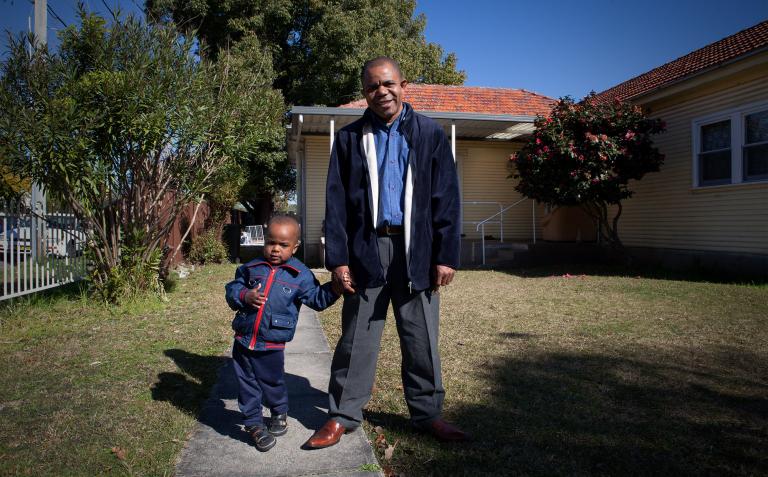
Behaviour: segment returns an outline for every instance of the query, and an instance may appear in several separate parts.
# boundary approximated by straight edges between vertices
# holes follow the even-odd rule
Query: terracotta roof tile
[[[628,100],[677,81],[707,69],[729,61],[768,46],[768,20],[767,20],[688,54],[604,91],[596,96],[597,101],[603,103],[615,100]]]
[[[457,112],[508,115],[548,115],[555,100],[546,96],[520,89],[495,88],[417,84],[409,84],[405,89],[404,100],[408,102],[418,111],[447,112]],[[341,108],[366,108],[366,103],[364,98],[341,106]]]

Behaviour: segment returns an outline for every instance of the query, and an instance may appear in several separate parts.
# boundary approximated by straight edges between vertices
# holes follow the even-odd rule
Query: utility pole
[[[33,259],[40,259],[44,257],[45,251],[45,221],[40,219],[46,216],[46,199],[44,189],[37,183],[33,183],[31,189],[31,207],[33,214],[30,225],[30,235],[31,255]],[[34,0],[34,28],[35,48],[42,47],[47,44],[47,0]]]

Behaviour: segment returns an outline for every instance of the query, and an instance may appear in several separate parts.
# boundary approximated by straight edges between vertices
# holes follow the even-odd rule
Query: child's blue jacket
[[[229,306],[237,312],[232,324],[236,340],[245,347],[256,351],[282,349],[293,338],[297,324],[299,310],[302,303],[316,310],[320,311],[332,305],[338,298],[331,289],[331,284],[327,283],[321,286],[311,271],[298,259],[292,257],[282,265],[274,266],[262,259],[256,259],[237,268],[235,279],[226,285],[226,300]],[[260,308],[254,308],[245,303],[244,296],[248,290],[255,288],[261,283],[260,291],[267,297],[266,303]]]

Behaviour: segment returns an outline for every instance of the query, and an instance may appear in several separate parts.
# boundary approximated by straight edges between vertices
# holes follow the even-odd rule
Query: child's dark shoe
[[[248,427],[245,429],[253,438],[256,449],[262,452],[266,452],[272,448],[276,445],[276,440],[274,436],[270,434],[267,430],[262,427],[257,427]]]
[[[283,413],[284,414],[273,415],[270,420],[270,424],[268,430],[268,432],[274,436],[281,436],[287,434],[287,414]]]

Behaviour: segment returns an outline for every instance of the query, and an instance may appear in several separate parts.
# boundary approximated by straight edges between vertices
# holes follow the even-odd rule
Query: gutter
[[[535,115],[517,115],[453,112],[427,111],[420,110],[417,112],[433,119],[460,120],[492,121],[503,122],[510,122],[533,123],[536,117]],[[342,116],[361,117],[366,108],[348,108],[315,106],[294,106],[289,113],[292,115],[297,114],[305,116]]]
[[[768,52],[768,45],[741,55],[694,72],[674,79],[653,88],[647,91],[631,96],[626,97],[621,101],[629,101],[637,103],[643,103],[663,98],[666,94],[659,94],[664,90],[671,88],[685,82],[696,79],[701,76],[732,65],[739,62],[750,58],[761,53]],[[745,65],[746,69],[753,65]],[[651,73],[652,69],[648,72],[643,74]],[[636,77],[627,81],[633,81]]]

